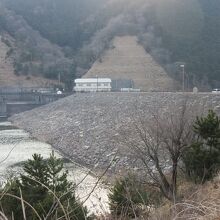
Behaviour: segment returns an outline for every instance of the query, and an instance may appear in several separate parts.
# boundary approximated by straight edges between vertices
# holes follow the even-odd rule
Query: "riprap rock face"
[[[136,166],[132,158],[132,154],[125,145],[120,143],[120,138],[123,128],[130,129],[129,137],[135,137],[132,127],[134,122],[138,117],[142,117],[146,122],[154,113],[164,114],[172,112],[178,113],[178,109],[185,102],[192,110],[193,117],[207,111],[208,109],[212,108],[219,112],[220,108],[220,95],[206,94],[191,94],[185,95],[178,93],[88,93],[86,94],[75,94],[45,106],[13,116],[10,120],[16,125],[30,132],[35,137],[42,141],[50,143],[57,149],[77,162],[87,166],[91,168],[94,167],[102,169],[106,167],[114,157],[115,153],[117,153],[116,159],[119,159],[118,165],[119,169],[127,168]]]

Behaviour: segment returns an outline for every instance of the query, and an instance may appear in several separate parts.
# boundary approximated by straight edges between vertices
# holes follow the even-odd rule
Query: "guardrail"
[[[29,92],[22,92],[20,93],[0,93],[0,117],[5,117],[10,116],[16,113],[20,113],[20,112],[33,109],[33,108],[53,102],[72,94],[73,93],[66,93],[62,94],[50,93]]]

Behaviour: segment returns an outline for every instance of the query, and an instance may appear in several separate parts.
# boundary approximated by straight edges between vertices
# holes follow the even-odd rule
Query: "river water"
[[[19,174],[22,170],[21,166],[22,162],[32,158],[33,153],[41,154],[45,158],[49,157],[53,149],[50,144],[43,143],[33,139],[28,133],[20,129],[16,129],[11,123],[6,121],[7,122],[0,122],[0,184],[4,183],[6,179]],[[65,162],[64,164],[66,168],[69,172],[69,179],[73,181],[77,184],[76,193],[80,200],[85,203],[90,213],[98,214],[103,213],[109,212],[108,201],[108,188],[100,183],[96,188],[97,179],[92,175],[88,175],[89,171],[85,168],[80,167],[80,166],[70,162]],[[59,152],[55,151],[55,156],[62,158]],[[86,198],[90,195],[89,199]]]

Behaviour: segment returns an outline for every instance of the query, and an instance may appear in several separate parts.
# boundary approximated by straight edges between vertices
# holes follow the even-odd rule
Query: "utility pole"
[[[96,75],[97,83],[97,93],[98,91],[98,75]]]
[[[61,74],[59,72],[58,77],[58,81],[60,87],[61,81]]]
[[[183,64],[179,66],[182,68],[182,92],[185,92],[185,65]]]

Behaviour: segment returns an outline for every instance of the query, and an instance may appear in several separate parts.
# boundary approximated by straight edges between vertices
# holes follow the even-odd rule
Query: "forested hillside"
[[[220,1],[216,0],[209,1],[203,0],[194,1],[182,1],[185,3],[180,3],[173,5],[175,6],[173,12],[168,6],[164,7],[166,10],[162,9],[164,14],[160,13],[161,19],[161,33],[162,44],[170,53],[171,62],[176,62],[181,61],[186,63],[187,71],[192,80],[201,80],[200,82],[204,84],[209,83],[213,86],[220,86],[219,82],[220,80],[220,24]]]
[[[160,0],[156,1],[150,0],[75,0],[15,0],[1,0],[2,4],[0,14],[0,21],[1,31],[7,31],[19,42],[20,48],[25,48],[25,52],[21,52],[15,60],[16,69],[19,74],[33,74],[33,72],[40,73],[49,78],[56,78],[60,72],[62,80],[69,82],[76,76],[84,74],[106,49],[111,46],[111,41],[115,36],[126,35],[136,35],[143,46],[166,70],[171,76],[177,79],[181,80],[181,73],[180,64],[184,63],[186,67],[187,77],[191,85],[195,85],[206,88],[210,85],[211,87],[220,86],[220,16],[219,12],[220,8],[220,2],[216,0],[209,2],[205,0],[168,0],[164,1]]]

